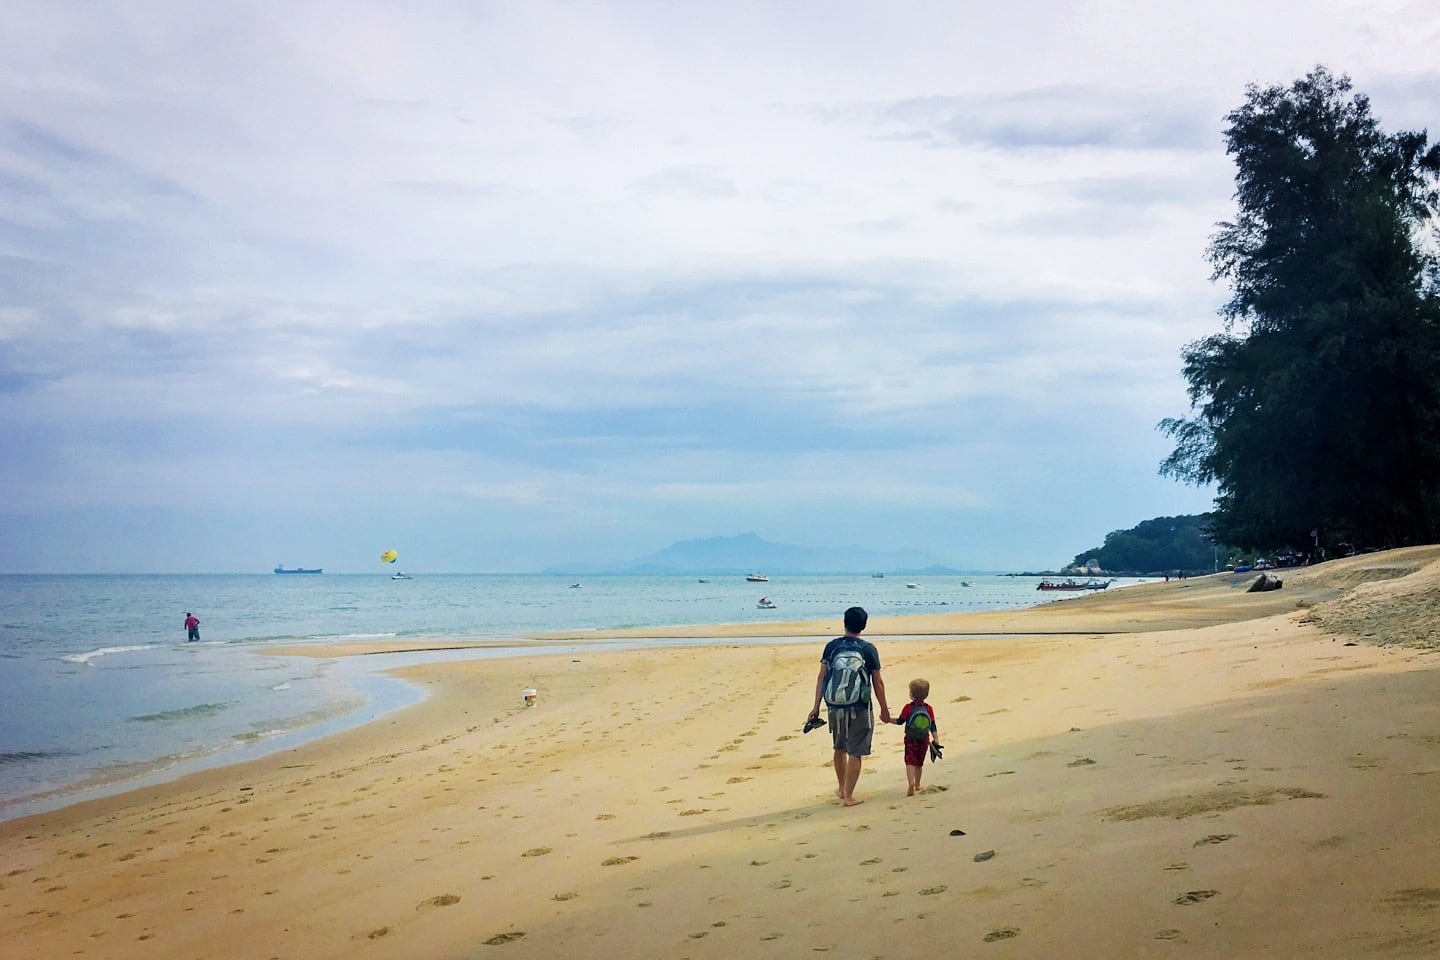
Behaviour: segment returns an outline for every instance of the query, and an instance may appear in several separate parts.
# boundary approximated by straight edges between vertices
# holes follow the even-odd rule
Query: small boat
[[[1083,585],[1086,590],[1105,590],[1114,581],[1110,580],[1102,581],[1091,579]]]
[[[886,575],[882,572],[871,573],[871,577],[875,579],[883,579]]]
[[[711,581],[705,578],[700,578],[697,583],[706,584],[710,583]]]
[[[762,597],[757,603],[757,607],[763,609],[776,609],[776,605],[766,597]]]
[[[908,582],[904,585],[909,589],[918,589],[918,584],[913,582]]]
[[[283,574],[287,575],[300,574],[318,575],[323,572],[323,568],[287,568],[282,565],[277,565],[274,569],[274,574]]]
[[[765,575],[758,573],[753,573],[746,576],[746,581],[751,582],[768,582],[769,578]]]
[[[962,580],[960,586],[963,587],[971,587],[972,585],[970,581],[966,580]]]
[[[391,576],[391,580],[413,580],[412,576],[402,571],[396,573]]]
[[[582,584],[578,582],[571,584],[569,588],[572,589],[578,589],[582,587]]]
[[[1079,591],[1087,589],[1086,585],[1076,581],[1072,578],[1064,581],[1060,581],[1042,580],[1037,586],[1037,590],[1046,591]]]

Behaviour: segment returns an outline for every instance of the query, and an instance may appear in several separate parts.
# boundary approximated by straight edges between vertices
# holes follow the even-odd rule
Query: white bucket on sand
[[[521,691],[522,699],[526,706],[534,706],[537,701],[537,690],[532,688],[528,688]]]

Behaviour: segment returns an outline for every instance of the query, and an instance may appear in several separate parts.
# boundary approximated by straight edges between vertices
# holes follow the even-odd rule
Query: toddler
[[[909,683],[910,700],[893,722],[905,726],[904,757],[908,785],[907,796],[914,796],[920,789],[923,766],[932,741],[937,759],[941,748],[933,709],[926,701],[930,688],[928,680],[916,679]]]

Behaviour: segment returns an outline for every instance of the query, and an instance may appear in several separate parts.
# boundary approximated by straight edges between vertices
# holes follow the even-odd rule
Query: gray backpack
[[[824,699],[829,707],[850,707],[868,704],[870,699],[870,678],[863,651],[863,643],[857,639],[836,646],[828,662],[824,691]]]

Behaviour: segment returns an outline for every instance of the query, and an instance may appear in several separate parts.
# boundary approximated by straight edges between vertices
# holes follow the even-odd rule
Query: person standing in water
[[[200,622],[196,616],[191,612],[187,612],[184,623],[184,627],[187,632],[187,642],[198,642],[200,639],[199,628]]]

